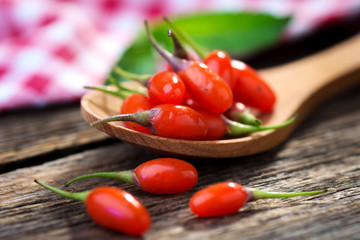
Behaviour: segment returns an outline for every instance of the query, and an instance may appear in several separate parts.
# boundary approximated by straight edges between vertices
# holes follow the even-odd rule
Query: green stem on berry
[[[114,85],[118,88],[120,89],[120,83],[111,75],[109,75],[107,80],[110,81],[108,82]]]
[[[248,112],[243,112],[245,113],[234,113],[230,116],[236,121],[247,125],[257,126],[260,126],[262,124],[261,120],[255,117],[252,113]]]
[[[119,82],[112,76],[111,75],[108,77],[108,81],[112,84],[115,85],[118,89],[128,91],[132,93],[136,93],[145,94],[146,96],[147,92],[144,90],[138,89],[134,89],[126,87]],[[150,76],[151,75],[147,75],[145,76]],[[146,75],[142,75],[144,76]]]
[[[105,86],[86,86],[83,88],[96,90],[100,91],[116,96],[121,98],[124,99],[129,96],[133,94],[133,92],[125,91],[118,91],[114,90],[109,87]]]
[[[128,79],[136,81],[142,84],[146,85],[147,80],[153,75],[145,74],[143,75],[131,73],[123,69],[118,66],[117,66],[114,68],[114,72],[123,77]]]
[[[46,184],[41,182],[36,179],[33,181],[40,185],[58,194],[67,198],[74,199],[74,200],[83,201],[83,203],[86,199],[86,198],[91,191],[87,191],[75,193],[71,193],[66,191],[61,190]]]
[[[155,49],[170,65],[175,72],[177,72],[185,69],[192,65],[193,62],[188,60],[179,58],[173,55],[166,50],[161,47],[160,46],[156,41],[152,35],[151,35],[147,21],[144,21],[145,29],[150,42]]]
[[[193,48],[193,49],[202,59],[206,57],[207,53],[207,51],[205,50],[191,39],[186,33],[182,31],[171,21],[166,17],[163,18],[163,19],[185,42]]]
[[[88,174],[80,176],[79,176],[68,181],[65,185],[66,187],[75,182],[79,180],[90,178],[97,177],[107,178],[118,179],[125,182],[137,185],[139,186],[139,182],[134,173],[132,170],[124,170],[126,171],[110,172],[103,172]]]
[[[268,198],[287,198],[301,196],[315,195],[318,194],[324,193],[328,190],[309,191],[307,192],[302,192],[286,193],[268,192],[256,189],[251,189],[250,191],[252,194],[253,195],[251,200],[265,199]]]
[[[224,118],[228,126],[228,135],[232,137],[235,137],[240,135],[247,134],[260,131],[275,129],[278,129],[286,126],[294,122],[296,118],[296,116],[293,117],[287,121],[281,124],[269,126],[256,126],[248,125],[233,121],[226,118]]]
[[[125,91],[127,91],[133,94],[136,93],[140,94],[147,95],[147,91],[141,88],[136,89],[123,86],[124,85],[119,84],[119,89]]]

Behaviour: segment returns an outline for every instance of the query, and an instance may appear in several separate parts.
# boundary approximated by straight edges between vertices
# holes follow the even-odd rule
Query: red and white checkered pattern
[[[83,85],[101,84],[121,53],[131,42],[142,25],[143,20],[159,16],[167,16],[198,11],[247,10],[272,13],[278,15],[294,14],[294,18],[287,30],[287,37],[292,38],[308,33],[324,23],[350,16],[360,10],[360,1],[356,0],[273,0],[175,0],[171,1],[163,0],[95,0],[91,1],[83,0],[0,0],[0,112],[11,109],[27,106],[42,106],[53,103],[65,102],[78,100],[84,93]]]

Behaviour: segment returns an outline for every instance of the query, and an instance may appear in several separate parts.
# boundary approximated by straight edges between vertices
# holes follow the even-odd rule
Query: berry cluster
[[[281,128],[293,122],[294,118],[282,124],[271,126],[262,126],[260,121],[250,110],[254,110],[259,113],[267,113],[273,110],[276,100],[275,94],[257,72],[245,63],[231,58],[225,51],[217,50],[211,52],[202,59],[198,56],[189,55],[172,30],[168,30],[168,35],[173,40],[174,46],[173,54],[160,47],[151,34],[146,20],[145,26],[148,37],[155,50],[167,61],[167,69],[151,75],[139,75],[128,72],[119,67],[115,67],[115,73],[130,80],[139,82],[145,86],[147,90],[140,93],[138,89],[126,88],[114,80],[117,90],[111,90],[106,87],[89,87],[122,97],[124,101],[120,110],[120,114],[91,123],[91,127],[111,121],[124,121],[125,126],[134,130],[163,137],[193,140],[218,140],[228,137],[235,137],[244,134],[271,129]],[[176,28],[167,18],[166,20],[169,24]]]

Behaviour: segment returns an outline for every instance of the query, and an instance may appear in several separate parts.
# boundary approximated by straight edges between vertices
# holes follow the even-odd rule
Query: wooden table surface
[[[143,202],[151,214],[153,223],[151,229],[141,237],[133,237],[124,235],[97,226],[87,215],[83,204],[74,200],[70,200],[44,189],[33,182],[34,178],[63,189],[65,181],[79,175],[99,171],[110,171],[130,169],[147,160],[163,156],[112,138],[88,126],[81,117],[78,103],[41,109],[23,110],[0,115],[0,239],[201,239],[360,239],[360,85],[324,103],[301,124],[288,140],[273,150],[252,156],[230,159],[213,160],[207,159],[186,159],[195,165],[199,173],[199,180],[197,186],[187,192],[175,195],[161,196],[146,193],[128,184],[109,179],[91,179],[80,181],[67,188],[70,191],[84,191],[103,184],[118,186],[130,192]],[[263,200],[249,203],[235,214],[216,218],[197,218],[189,210],[188,201],[194,192],[213,183],[223,181],[234,181],[255,188],[272,191],[304,191],[328,188],[328,193],[320,195],[287,199]],[[272,50],[251,60],[257,66],[274,60],[273,55],[279,62],[291,59],[288,53],[292,50],[299,53],[312,52],[324,46],[316,36],[294,45]],[[333,36],[333,43],[342,39]]]

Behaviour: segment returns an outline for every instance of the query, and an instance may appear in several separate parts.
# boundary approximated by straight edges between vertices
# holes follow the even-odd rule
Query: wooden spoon
[[[272,125],[284,122],[297,113],[297,120],[292,124],[280,129],[260,132],[234,139],[210,141],[199,141],[172,139],[145,134],[123,127],[122,122],[112,122],[100,125],[96,127],[114,137],[137,145],[174,156],[187,156],[205,158],[223,158],[244,156],[259,153],[270,149],[283,142],[301,121],[319,104],[333,95],[353,86],[360,82],[360,34],[348,40],[322,52],[288,64],[260,71],[260,73],[273,89],[277,95],[278,100],[274,111],[262,118],[264,125]],[[121,99],[99,91],[92,91],[83,96],[81,103],[82,116],[88,123],[114,115],[118,114],[122,103]]]

